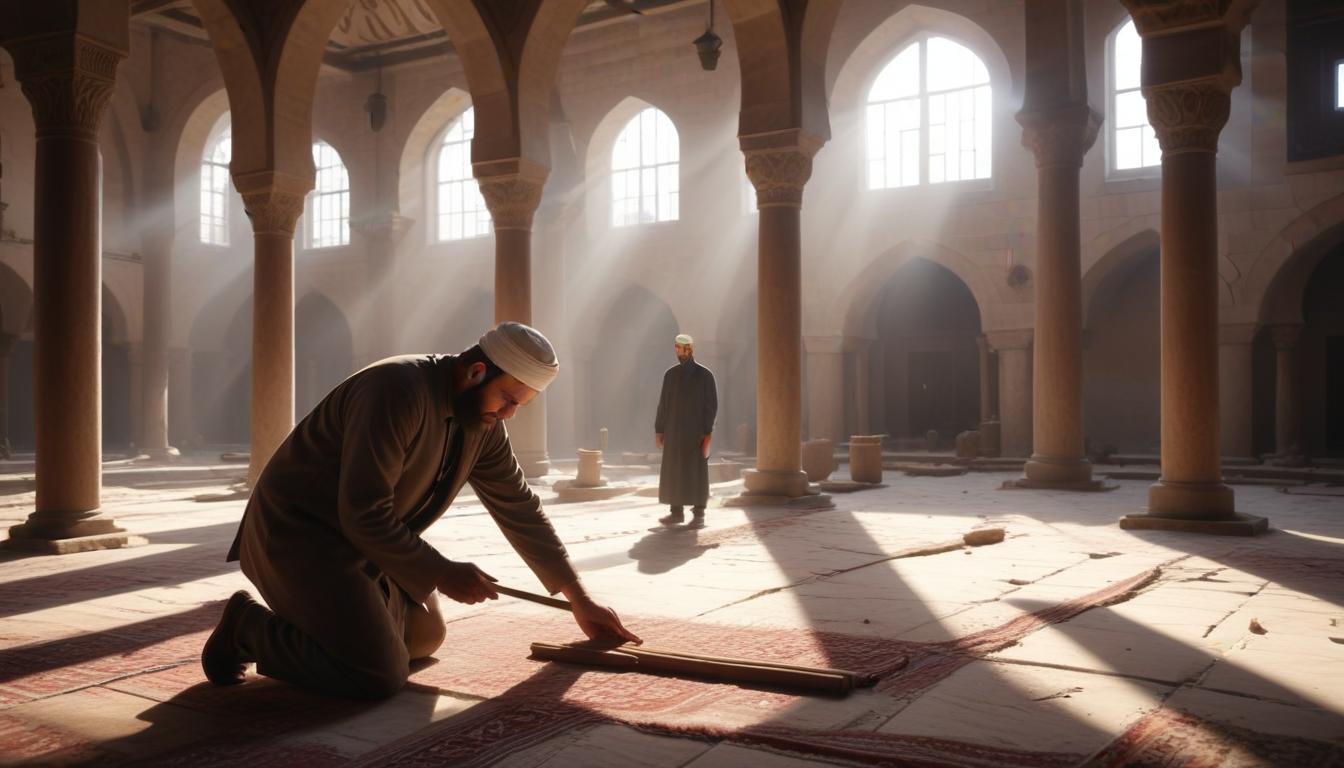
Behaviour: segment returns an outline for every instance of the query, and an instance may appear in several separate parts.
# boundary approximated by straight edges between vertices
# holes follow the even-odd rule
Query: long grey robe
[[[708,500],[708,479],[707,460],[701,453],[702,438],[712,433],[717,411],[717,394],[713,373],[692,358],[665,371],[654,431],[663,435],[664,446],[660,475],[659,500],[663,504],[703,507]]]
[[[521,473],[502,422],[465,429],[454,420],[449,397],[453,355],[391,357],[359,371],[334,389],[293,430],[267,464],[254,489],[228,559],[236,560],[276,614],[244,639],[264,674],[333,693],[360,696],[386,695],[406,679],[407,665],[403,620],[409,601],[424,603],[444,573],[448,560],[420,537],[468,482],[516,551],[551,593],[577,578],[563,546]]]

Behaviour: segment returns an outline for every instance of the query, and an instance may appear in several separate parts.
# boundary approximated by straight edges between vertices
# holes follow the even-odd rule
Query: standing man
[[[334,389],[297,425],[268,462],[254,488],[228,560],[236,560],[269,605],[265,608],[244,591],[233,594],[201,654],[206,677],[218,685],[242,683],[246,664],[255,661],[258,673],[330,694],[369,699],[387,697],[401,689],[409,676],[409,660],[433,654],[447,634],[434,593],[468,604],[497,598],[494,579],[471,563],[448,560],[421,537],[468,483],[507,539],[550,593],[563,592],[572,604],[576,621],[587,636],[639,642],[610,609],[598,605],[585,591],[562,544],[517,463],[503,422],[537,396],[558,374],[558,362],[548,339],[529,326],[506,321],[481,337],[477,345],[458,355],[399,356],[360,370]]]
[[[655,423],[655,444],[663,450],[660,475],[659,502],[670,505],[670,514],[659,519],[662,524],[670,526],[684,523],[683,506],[692,505],[692,527],[704,527],[704,511],[708,498],[708,475],[707,462],[717,407],[716,387],[712,372],[693,359],[693,338],[685,333],[675,336],[675,350],[678,363],[665,372]]]

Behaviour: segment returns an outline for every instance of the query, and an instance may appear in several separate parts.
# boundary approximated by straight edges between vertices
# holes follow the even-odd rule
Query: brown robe
[[[443,513],[465,484],[469,484],[510,543],[551,594],[578,578],[562,544],[522,475],[502,423],[464,429],[453,420],[449,396],[454,355],[393,357],[362,369],[333,390],[298,424],[268,462],[253,491],[228,560],[237,560],[275,613],[266,625],[248,628],[243,641],[262,673],[331,692],[365,696],[385,695],[405,681],[404,612],[428,600],[449,561],[420,537]]]

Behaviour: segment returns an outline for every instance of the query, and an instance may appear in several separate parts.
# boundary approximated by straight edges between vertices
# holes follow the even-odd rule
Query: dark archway
[[[301,419],[332,389],[352,372],[353,360],[353,343],[351,330],[343,314],[327,297],[313,292],[300,300],[295,309],[295,420]]]
[[[1094,449],[1109,447],[1123,453],[1158,454],[1160,439],[1160,268],[1158,248],[1151,247],[1130,257],[1110,270],[1101,281],[1090,303],[1085,324],[1084,365],[1084,432]]]
[[[586,432],[594,435],[603,426],[609,430],[608,451],[654,451],[654,423],[664,370],[676,363],[672,342],[679,330],[672,311],[661,299],[643,288],[632,286],[625,290],[609,311],[593,355],[591,415],[594,422]]]
[[[872,366],[872,396],[877,402],[871,411],[884,432],[896,438],[921,441],[928,430],[937,430],[945,441],[960,431],[978,428],[979,419],[979,358],[976,340],[981,328],[979,308],[970,289],[951,271],[926,259],[913,259],[899,269],[875,298],[877,350]]]

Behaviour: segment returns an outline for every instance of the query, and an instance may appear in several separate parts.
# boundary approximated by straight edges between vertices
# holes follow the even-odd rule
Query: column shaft
[[[996,410],[993,402],[991,360],[989,344],[985,336],[981,335],[976,338],[979,354],[979,400],[980,418],[982,422],[993,420]]]
[[[846,439],[844,433],[845,394],[844,383],[844,355],[841,338],[809,338],[806,345],[808,357],[808,394],[809,436],[814,439],[829,439],[837,443]]]
[[[294,326],[293,233],[256,231],[254,235],[254,274],[251,399],[251,449],[248,480],[255,483],[269,459],[293,428],[295,391],[294,376]]]
[[[1033,401],[1032,360],[1029,346],[998,347],[1000,374],[1000,405],[1001,437],[1000,454],[1007,457],[1027,457],[1032,451],[1032,417]]]
[[[1299,462],[1302,453],[1301,436],[1302,417],[1299,372],[1298,342],[1302,325],[1275,325],[1271,330],[1276,352],[1275,411],[1275,446],[1279,461]]]
[[[1221,451],[1223,457],[1243,459],[1254,456],[1252,422],[1253,340],[1256,329],[1254,324],[1243,326],[1221,326],[1220,331],[1219,360]]]
[[[142,390],[138,393],[142,404],[141,449],[152,457],[161,459],[177,453],[170,446],[168,434],[169,382],[168,350],[170,310],[171,256],[170,242],[154,242],[146,251],[143,262],[144,276],[143,284],[144,298]]]
[[[513,160],[510,166],[521,166],[523,170],[496,176],[489,174],[489,169],[478,166],[474,168],[495,228],[495,322],[513,321],[531,325],[532,319],[531,250],[533,218],[540,201],[547,170]],[[543,393],[510,419],[508,428],[511,443],[526,478],[544,476],[550,468],[547,446],[545,397]]]

